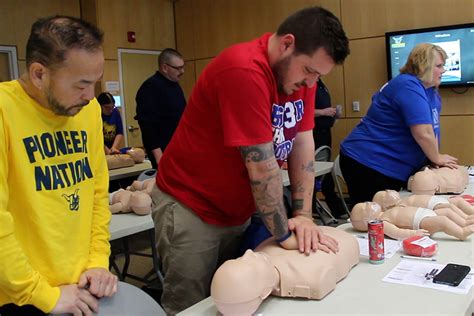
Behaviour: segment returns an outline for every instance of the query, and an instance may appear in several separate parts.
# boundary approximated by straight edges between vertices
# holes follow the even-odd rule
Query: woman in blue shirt
[[[416,46],[411,52],[406,63],[400,70],[400,74],[382,87],[372,98],[372,103],[366,115],[341,144],[340,159],[341,170],[348,187],[349,194],[353,205],[360,202],[370,201],[375,193],[381,190],[388,189],[399,190],[405,186],[409,177],[429,161],[436,166],[447,166],[453,168],[457,168],[457,158],[439,152],[441,99],[438,90],[442,75],[445,71],[444,66],[447,56],[446,52],[439,46],[427,43],[423,43]]]
[[[105,147],[104,148],[106,154],[116,154],[120,153],[119,148],[123,145],[122,142],[124,138],[123,133],[123,128],[121,116],[119,111],[115,106],[115,100],[110,92],[103,92],[96,98],[101,106],[103,123],[104,143]]]

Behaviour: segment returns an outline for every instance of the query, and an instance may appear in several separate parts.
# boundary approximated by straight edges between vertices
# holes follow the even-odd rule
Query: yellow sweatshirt
[[[46,312],[52,311],[60,295],[59,285],[77,283],[82,272],[93,267],[108,268],[108,259],[110,252],[108,224],[110,220],[110,212],[108,208],[108,173],[104,153],[100,107],[95,98],[74,117],[58,116],[41,106],[27,95],[18,81],[0,83],[0,306],[9,303],[20,305],[31,304]]]

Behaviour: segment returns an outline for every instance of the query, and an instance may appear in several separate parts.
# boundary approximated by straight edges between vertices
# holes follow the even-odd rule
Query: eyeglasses
[[[184,70],[185,66],[186,65],[178,66],[174,66],[170,64],[166,63],[165,64],[174,69],[179,71]]]

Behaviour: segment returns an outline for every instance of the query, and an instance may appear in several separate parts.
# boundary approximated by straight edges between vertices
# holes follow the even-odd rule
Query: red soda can
[[[368,223],[369,257],[369,262],[373,264],[380,264],[384,262],[384,236],[383,221],[379,220],[372,220]]]

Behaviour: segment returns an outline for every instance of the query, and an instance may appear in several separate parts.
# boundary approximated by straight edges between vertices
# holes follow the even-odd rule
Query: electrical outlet
[[[353,101],[352,103],[352,107],[354,112],[359,112],[360,110],[360,102],[358,101]]]

